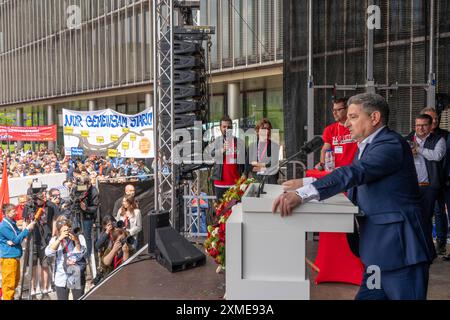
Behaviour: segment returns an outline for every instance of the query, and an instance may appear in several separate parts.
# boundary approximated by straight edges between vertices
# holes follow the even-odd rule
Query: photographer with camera
[[[95,244],[95,247],[98,253],[101,261],[104,256],[106,251],[112,249],[114,243],[113,238],[113,232],[117,226],[116,220],[110,214],[102,218],[102,231]],[[97,276],[93,279],[92,284],[97,285],[101,281],[107,273],[110,268],[105,268],[105,265],[101,262],[99,267],[97,270]]]
[[[86,252],[86,241],[82,234],[78,235],[72,230],[72,222],[64,216],[59,216],[56,221],[56,236],[53,236],[45,250],[46,257],[56,257],[54,275],[54,281],[58,300],[68,300],[70,290],[74,300],[78,300],[84,293],[86,281],[86,260],[85,256]]]
[[[99,204],[98,191],[96,187],[92,185],[90,178],[87,176],[83,176],[78,178],[71,195],[71,199],[75,205],[75,209],[71,211],[79,212],[82,217],[76,217],[82,221],[82,228],[84,235],[86,239],[87,249],[87,256],[90,256],[92,251],[92,230],[93,226],[96,216]]]
[[[48,204],[50,202],[46,200],[46,186],[34,181],[28,192],[32,197],[25,207],[23,213],[23,217],[25,221],[33,221],[35,214],[40,208],[44,211],[37,221],[36,229],[34,227],[33,238],[33,258],[32,281],[31,295],[37,294],[36,290],[37,284],[37,266],[39,261],[41,272],[41,282],[40,287],[42,294],[47,294],[51,292],[49,281],[49,260],[45,254],[45,249],[53,233],[53,226],[56,216],[54,207]]]
[[[137,246],[138,234],[142,229],[142,223],[141,212],[138,208],[134,196],[127,195],[123,198],[122,205],[117,214],[116,219],[118,222],[121,221],[123,222],[123,228],[128,231],[130,235],[135,239],[133,245],[136,250]]]
[[[15,290],[19,283],[20,277],[20,259],[22,255],[22,242],[33,229],[37,222],[32,222],[27,225],[24,222],[22,231],[17,227],[15,219],[16,213],[16,206],[9,204],[3,205],[4,218],[0,225],[0,255],[2,279],[2,290],[3,300],[13,300],[14,298]]]
[[[100,256],[102,256],[105,250],[113,244],[112,239],[112,234],[114,230],[116,225],[116,220],[110,215],[106,215],[102,220],[102,231],[100,235],[95,244],[95,249],[99,252]]]
[[[106,249],[102,258],[102,267],[104,271],[104,276],[114,270],[118,267],[123,263],[128,260],[134,251],[132,247],[129,243],[133,241],[126,230],[120,228],[116,228],[112,233],[113,247]]]

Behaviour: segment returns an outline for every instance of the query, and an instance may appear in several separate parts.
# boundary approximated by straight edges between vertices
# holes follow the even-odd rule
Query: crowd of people
[[[86,173],[92,178],[97,178],[102,181],[109,180],[120,180],[125,177],[136,177],[137,180],[145,180],[151,172],[143,160],[139,160],[134,158],[112,158],[93,155],[86,157],[76,157],[66,156],[48,149],[42,145],[39,151],[24,151],[23,149],[15,151],[0,150],[0,157],[8,160],[8,176],[11,178],[16,178],[43,174],[60,173],[66,173],[68,179],[73,177],[74,172]],[[4,169],[1,165],[0,172]]]
[[[38,152],[13,152],[4,154],[3,161],[8,161],[9,176],[33,176],[37,174],[66,173],[66,180],[63,185],[50,188],[35,181],[30,185],[27,194],[19,197],[18,205],[5,204],[0,219],[0,256],[2,268],[2,292],[4,300],[14,299],[20,276],[20,262],[28,268],[29,258],[22,255],[27,244],[22,242],[28,234],[32,233],[32,273],[29,291],[30,297],[45,296],[55,291],[58,300],[67,300],[71,291],[73,299],[77,299],[83,295],[87,286],[97,284],[110,272],[125,262],[138,247],[138,236],[142,231],[142,221],[134,186],[131,182],[149,179],[149,171],[143,161],[132,159],[110,159],[94,156],[83,159],[60,158],[53,152],[45,149]],[[99,200],[99,192],[96,186],[96,178],[100,181],[117,182],[129,181],[124,190],[124,196],[116,200],[115,206],[111,213],[101,221],[101,234],[97,235],[94,228],[98,218]],[[94,266],[98,269],[96,278],[92,279]],[[118,173],[123,180],[117,178]],[[38,215],[40,207],[42,212]]]
[[[282,217],[290,215],[295,207],[311,200],[323,200],[341,192],[348,191],[347,196],[361,211],[356,223],[357,229],[348,239],[353,252],[360,257],[365,266],[376,265],[380,267],[384,283],[381,290],[370,290],[364,285],[370,274],[366,273],[356,299],[425,299],[427,292],[429,265],[439,254],[448,262],[450,258],[446,251],[448,232],[447,210],[450,206],[450,140],[448,132],[439,128],[439,115],[434,108],[424,108],[415,119],[415,130],[404,138],[388,127],[389,108],[383,97],[375,94],[362,94],[353,97],[333,100],[332,111],[335,122],[324,129],[323,137],[324,144],[315,170],[328,171],[326,178],[290,180],[283,184],[285,192],[274,201],[273,212],[280,211]],[[18,206],[4,206],[4,222],[0,226],[0,248],[2,267],[4,297],[11,298],[17,285],[18,259],[22,253],[21,242],[31,231],[34,235],[33,266],[41,266],[41,293],[46,294],[51,290],[50,279],[52,277],[58,299],[67,299],[71,290],[74,298],[78,298],[85,292],[87,268],[92,251],[99,256],[99,267],[96,278],[91,281],[96,284],[130,258],[140,245],[138,236],[142,231],[142,218],[134,184],[125,185],[122,197],[116,199],[112,212],[102,218],[99,236],[95,235],[92,230],[99,204],[95,180],[130,176],[144,179],[150,172],[144,162],[133,159],[113,159],[91,156],[83,160],[61,157],[47,150],[36,152],[8,153],[10,176],[42,173],[63,172],[67,174],[66,187],[70,195],[68,199],[61,199],[61,189],[53,188],[47,191],[30,187],[29,195],[21,197]],[[259,181],[278,183],[279,145],[272,138],[272,123],[267,119],[261,119],[256,126],[256,141],[242,148],[240,140],[231,134],[232,120],[225,115],[220,122],[221,137],[215,139],[213,155],[216,161],[211,175],[218,200],[241,176],[252,177]],[[44,208],[43,215],[34,220],[35,208]],[[36,273],[34,271],[31,292],[36,293]],[[53,265],[53,276],[49,277],[49,269]],[[244,161],[239,153],[245,150]]]

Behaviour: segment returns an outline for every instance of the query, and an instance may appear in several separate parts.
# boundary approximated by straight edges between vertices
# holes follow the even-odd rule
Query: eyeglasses
[[[430,126],[430,124],[416,124],[415,127],[426,127]]]
[[[52,195],[51,196],[51,197],[55,198],[59,198],[62,196],[59,194],[54,194]]]
[[[342,108],[336,109],[332,109],[333,114],[335,112],[338,112],[346,109],[348,108],[344,107]]]

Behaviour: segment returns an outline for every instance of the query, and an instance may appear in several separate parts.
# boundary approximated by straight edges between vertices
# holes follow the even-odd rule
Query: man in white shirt
[[[421,195],[421,202],[423,209],[423,215],[427,230],[428,236],[432,238],[432,219],[435,203],[438,197],[440,189],[444,186],[443,161],[446,151],[446,143],[444,139],[438,135],[432,133],[432,124],[433,120],[431,116],[426,114],[422,114],[416,117],[415,124],[415,132],[412,132],[407,138],[410,144],[414,157],[414,162],[418,178],[419,187]]]

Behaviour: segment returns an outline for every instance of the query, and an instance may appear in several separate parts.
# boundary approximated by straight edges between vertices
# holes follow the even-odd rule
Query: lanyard
[[[15,234],[16,238],[18,235],[18,234],[16,230],[10,222],[5,218],[4,220],[11,228]]]
[[[258,161],[262,161],[266,153],[268,146],[268,142],[267,140],[264,148],[258,159]]]
[[[115,257],[114,255],[114,269],[115,269],[122,263],[123,257],[119,258],[118,258],[117,254]]]
[[[65,240],[62,240],[63,247],[67,254],[69,253],[68,245]]]

